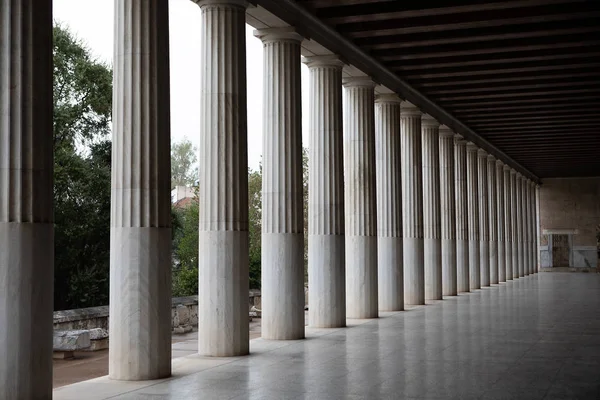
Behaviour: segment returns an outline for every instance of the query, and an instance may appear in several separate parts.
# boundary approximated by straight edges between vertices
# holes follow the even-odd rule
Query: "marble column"
[[[479,221],[480,247],[480,282],[481,286],[490,286],[490,256],[489,251],[490,243],[489,217],[488,206],[488,182],[487,161],[488,153],[479,148],[478,155],[478,177]]]
[[[385,94],[377,97],[375,101],[376,166],[378,249],[378,295],[379,309],[386,311],[399,311],[404,309],[402,221],[402,206],[400,170],[400,98],[394,94]]]
[[[527,222],[526,243],[527,247],[526,251],[527,263],[527,268],[526,272],[528,276],[533,273],[532,246],[533,234],[532,236],[531,230],[533,225],[532,222],[531,196],[531,182],[528,178],[525,182],[526,205],[527,214]]]
[[[462,136],[458,134],[454,136],[455,180],[456,240],[457,286],[457,293],[470,292],[469,248],[470,241],[468,199],[469,195],[467,176],[467,142]]]
[[[201,7],[201,27],[202,31],[201,52],[204,64],[201,70],[201,92],[199,164],[199,308],[198,349],[201,356],[236,356],[249,354],[248,307],[249,274],[248,265],[248,188],[247,133],[245,12],[247,2],[240,0],[195,0]]]
[[[537,273],[537,258],[538,246],[537,239],[538,241],[537,232],[537,221],[536,198],[536,186],[537,186],[534,182],[530,182],[531,188],[531,202],[532,224],[531,230],[532,240],[531,246],[532,258],[532,273]]]
[[[346,231],[346,310],[347,318],[374,318],[378,317],[377,238],[376,182],[374,103],[374,88],[376,84],[368,77],[355,77],[343,80],[346,93],[344,116],[345,219]]]
[[[425,304],[424,252],[423,219],[422,163],[421,142],[421,112],[417,107],[406,101],[401,103],[401,154],[402,197],[403,246],[404,292],[405,304],[416,305]]]
[[[52,75],[52,2],[48,0],[0,0],[0,99],[0,399],[12,400],[23,399],[50,399],[52,395],[53,270],[54,261],[53,198]]]
[[[480,289],[481,285],[480,258],[480,246],[479,201],[478,178],[478,147],[470,141],[467,145],[467,189],[468,211],[469,258],[469,274],[470,290]]]
[[[540,266],[540,233],[541,235],[540,226],[540,186],[537,184],[535,184],[534,194],[535,198],[534,200],[535,226],[534,233],[535,231],[535,272],[539,272]]]
[[[496,172],[496,190],[495,199],[496,203],[497,239],[497,253],[498,275],[498,283],[506,282],[506,255],[505,248],[506,250],[505,233],[506,225],[504,207],[504,175],[503,171],[504,163],[498,159],[495,164]]]
[[[512,247],[511,245],[512,259],[512,275],[513,279],[519,279],[519,270],[518,234],[518,217],[519,219],[517,203],[517,174],[515,170],[511,168],[510,173],[510,181],[511,211],[511,239]]]
[[[342,69],[343,63],[336,55],[309,57],[304,59],[310,73],[309,139],[310,143],[309,154],[308,243],[309,317],[309,325],[314,327],[331,328],[346,326],[345,267],[343,147],[342,84]]]
[[[523,252],[523,275],[525,276],[529,275],[529,219],[528,196],[528,178],[523,177],[521,182],[522,186],[521,199],[522,197],[521,206],[522,204],[523,226],[522,230]]]
[[[488,186],[487,191],[488,199],[489,254],[489,258],[490,284],[499,284],[499,268],[498,237],[498,215],[497,202],[498,198],[497,194],[496,169],[496,159],[490,154],[487,159],[487,182]]]
[[[507,165],[503,165],[503,197],[504,219],[504,226],[505,262],[505,275],[507,281],[513,279],[513,238],[512,215],[512,199],[511,168]]]
[[[159,0],[116,0],[115,5],[115,32],[114,61],[111,217],[109,355],[109,378],[119,380],[147,380],[168,377],[171,373],[171,186],[170,153],[164,149],[170,149],[170,117],[168,5]]]
[[[441,227],[442,278],[442,290],[444,296],[453,296],[457,295],[457,248],[456,231],[457,227],[455,195],[455,168],[454,145],[454,134],[449,127],[442,125],[439,129],[440,195]]]
[[[424,242],[424,260],[425,294],[426,300],[442,300],[442,266],[441,243],[440,176],[439,141],[439,123],[429,115],[425,113],[422,117],[422,150],[423,208]]]
[[[517,173],[515,182],[515,205],[516,203],[515,212],[517,217],[516,220],[516,230],[517,252],[517,276],[520,278],[524,276],[524,254],[523,231],[523,223],[524,215],[523,211],[522,192],[523,185],[522,184],[522,174]]]
[[[262,184],[261,294],[262,304],[261,335],[263,339],[292,340],[304,338],[304,235],[302,159],[301,74],[300,42],[304,39],[292,27],[255,30],[255,36],[261,39],[263,44],[263,133]]]

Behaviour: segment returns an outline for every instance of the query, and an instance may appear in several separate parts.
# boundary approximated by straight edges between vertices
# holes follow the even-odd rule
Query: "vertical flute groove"
[[[459,135],[455,135],[454,140],[455,172],[454,170],[455,188],[456,231],[457,271],[457,293],[470,291],[469,246],[470,237],[469,230],[469,217],[468,200],[469,194],[467,176],[467,142]]]
[[[489,258],[490,284],[498,284],[498,231],[497,208],[497,197],[496,170],[496,161],[494,157],[490,155],[487,159],[487,169],[488,199],[487,197],[488,215],[489,241]]]
[[[468,201],[468,224],[469,246],[469,267],[470,289],[479,289],[481,286],[480,275],[481,277],[480,264],[480,228],[479,217],[480,219],[479,204],[478,173],[478,155],[477,157],[478,148],[470,142],[467,146],[467,179],[468,193],[467,197]]]
[[[505,231],[506,227],[504,203],[504,177],[503,168],[504,164],[498,160],[496,163],[496,197],[497,223],[498,254],[497,261],[498,259],[498,274],[499,282],[506,282],[506,254]]]

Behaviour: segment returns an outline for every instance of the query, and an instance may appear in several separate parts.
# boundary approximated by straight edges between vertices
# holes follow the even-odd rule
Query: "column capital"
[[[488,162],[495,162],[496,160],[495,156],[491,155],[493,154],[488,154],[487,158]]]
[[[401,117],[404,116],[416,116],[421,117],[422,113],[418,107],[411,103],[407,101],[403,101],[401,104]]]
[[[382,94],[376,95],[375,99],[375,103],[386,103],[399,104],[403,101],[402,100],[397,94],[393,93],[388,93],[390,94]]]
[[[453,131],[446,125],[440,125],[439,129],[439,133],[440,137],[454,137],[455,135]]]
[[[502,161],[498,159],[496,161],[496,168],[500,169],[504,169],[505,165],[506,166],[503,161]]]
[[[422,114],[421,119],[421,123],[422,127],[427,127],[436,128],[440,126],[440,123],[434,118],[430,115],[428,114]]]
[[[514,168],[510,168],[510,174],[512,175],[516,175],[517,173],[515,169]]]
[[[462,135],[458,134],[454,134],[454,141],[455,145],[466,146],[467,142]]]
[[[201,8],[210,6],[215,7],[226,7],[224,8],[230,7],[241,8],[246,9],[249,5],[248,1],[244,0],[192,0]]]
[[[374,88],[377,84],[371,77],[367,76],[358,76],[354,77],[349,77],[343,78],[342,82],[344,87],[361,87]]]
[[[467,151],[469,152],[473,152],[477,153],[479,149],[477,145],[474,143],[469,141],[466,145],[467,147]]]
[[[484,150],[480,148],[478,150],[478,157],[481,158],[487,158],[488,156],[488,155],[487,151]]]
[[[314,56],[302,57],[302,62],[307,65],[308,68],[320,67],[342,69],[346,64],[339,55],[333,54],[328,55],[322,55]]]
[[[275,41],[288,41],[300,43],[305,38],[297,32],[296,28],[289,26],[291,27],[257,29],[253,32],[254,36],[260,39],[263,43],[267,43]]]

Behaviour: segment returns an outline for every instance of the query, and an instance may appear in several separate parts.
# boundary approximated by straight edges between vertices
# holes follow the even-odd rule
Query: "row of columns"
[[[344,326],[347,318],[374,318],[379,310],[402,311],[405,304],[419,304],[535,273],[535,184],[394,94],[375,96],[375,82],[367,76],[342,80],[342,59],[333,55],[304,58],[310,70],[310,130],[308,263],[310,296],[309,325],[328,328]],[[110,329],[109,374],[112,379],[135,380],[163,378],[171,374],[170,317],[170,203],[169,116],[168,5],[162,0],[116,0],[115,5],[115,33],[110,288]],[[53,234],[52,219],[52,18],[50,1],[1,0],[0,17],[8,34],[0,36],[0,113],[4,122],[0,128],[0,314],[0,338],[0,398],[46,398],[51,391],[52,285]],[[199,167],[199,314],[198,353],[208,356],[248,355],[248,225],[245,0],[194,0],[201,7],[202,49]],[[299,339],[304,337],[303,248],[300,55],[301,36],[292,28],[259,30],[255,33],[264,43],[264,92],[262,252],[262,336],[268,339]],[[342,86],[347,92],[342,110]]]

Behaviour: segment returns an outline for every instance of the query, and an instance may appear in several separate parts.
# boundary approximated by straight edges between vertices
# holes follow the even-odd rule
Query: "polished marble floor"
[[[189,356],[174,360],[173,377],[165,380],[142,382],[113,382],[104,377],[60,388],[53,391],[56,399],[273,399],[600,399],[600,274],[572,273],[541,273],[506,283],[396,313],[383,313],[379,319],[362,321],[348,320],[349,328],[329,330],[307,329],[307,340],[278,342],[256,339],[251,341],[251,356],[240,358],[208,358]]]

